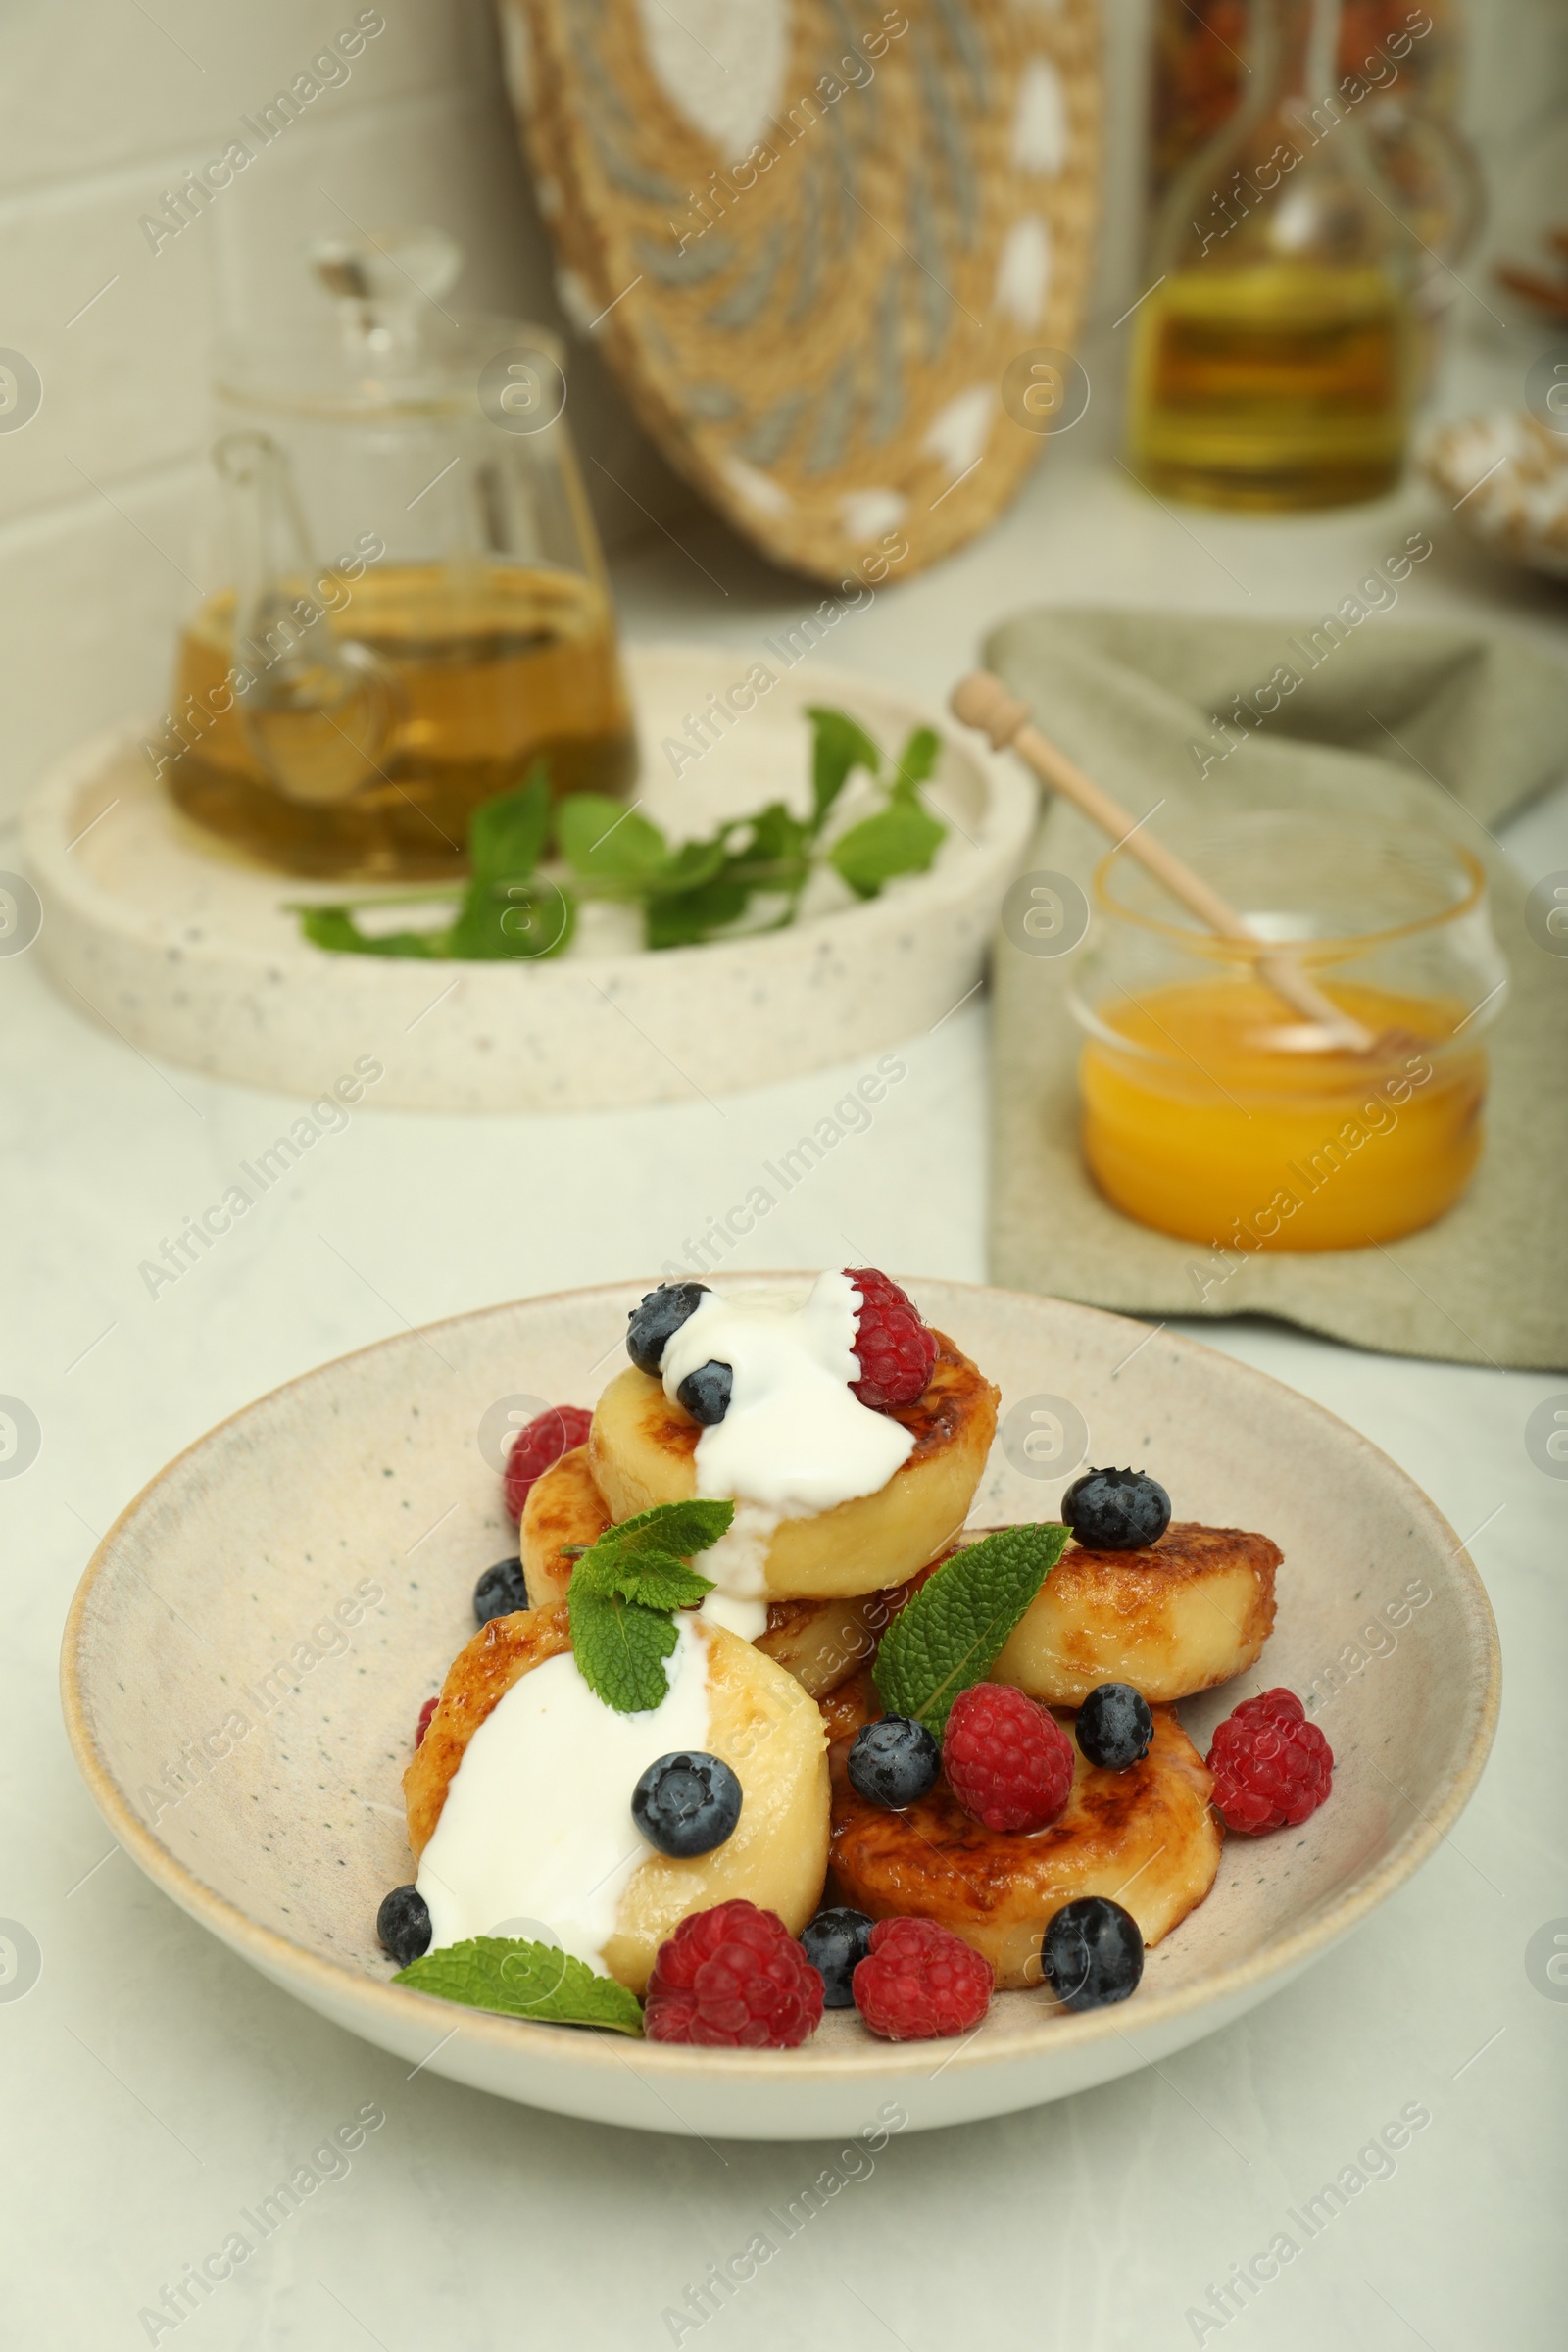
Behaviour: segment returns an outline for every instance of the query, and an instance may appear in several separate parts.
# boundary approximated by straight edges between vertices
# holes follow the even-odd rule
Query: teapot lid
[[[220,397],[342,422],[472,410],[479,373],[499,354],[523,345],[540,350],[560,368],[563,359],[559,340],[547,330],[502,316],[455,316],[443,300],[462,269],[462,248],[441,229],[318,237],[306,250],[312,273],[334,307],[302,333],[227,336],[218,346],[215,387]]]

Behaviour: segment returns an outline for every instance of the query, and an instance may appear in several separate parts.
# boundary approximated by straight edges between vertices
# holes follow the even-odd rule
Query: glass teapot
[[[470,813],[544,760],[555,791],[625,792],[636,773],[636,746],[601,555],[565,420],[562,352],[548,332],[505,318],[455,318],[441,301],[460,268],[459,248],[439,231],[320,242],[309,258],[335,312],[308,336],[232,341],[220,350],[215,389],[218,429],[203,576],[227,583],[205,599],[181,634],[173,713],[149,755],[177,807],[201,828],[270,865],[297,875],[373,879],[441,878],[463,871]]]

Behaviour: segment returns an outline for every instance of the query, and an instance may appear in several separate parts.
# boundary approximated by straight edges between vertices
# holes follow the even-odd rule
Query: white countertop
[[[659,2139],[554,2119],[417,2075],[292,2003],[183,1917],[111,1844],[69,1757],[55,1689],[60,1625],[96,1535],[171,1453],[270,1386],[385,1333],[504,1298],[655,1269],[836,1100],[848,1071],[690,1106],[561,1118],[456,1120],[362,1110],[184,1284],[148,1298],[136,1269],[278,1124],[279,1101],[150,1064],[59,1001],[24,955],[0,960],[0,1040],[12,1151],[0,1384],[38,1414],[43,1450],[24,1476],[0,1481],[7,1631],[0,1694],[7,1835],[0,1910],[37,1938],[42,1977],[0,2010],[9,2160],[3,2235],[10,2341],[29,2352],[102,2352],[150,2340],[137,2313],[223,2239],[238,2215],[368,2101],[386,2124],[177,2333],[182,2346],[464,2352],[514,2345],[650,2348],[677,2340],[662,2312],[808,2184],[834,2150]],[[1023,2344],[1109,2352],[1233,2339],[1285,2352],[1544,2347],[1561,2339],[1545,2250],[1561,2236],[1561,2065],[1568,2046],[1568,1987],[1526,1976],[1530,1937],[1568,1911],[1563,1843],[1563,1531],[1568,1490],[1526,1457],[1525,1419],[1563,1380],[1375,1357],[1257,1322],[1200,1329],[1349,1420],[1404,1465],[1472,1544],[1501,1626],[1506,1672],[1502,1730],[1479,1797],[1438,1857],[1351,1939],[1238,2026],[1108,2089],[993,2124],[897,2140],[700,2331],[705,2346]],[[1051,451],[1022,504],[987,541],[840,624],[821,655],[938,695],[970,661],[983,626],[1028,601],[1163,603],[1224,612],[1320,612],[1419,521],[1439,543],[1403,597],[1403,617],[1490,619],[1561,647],[1564,596],[1472,553],[1419,483],[1379,506],[1288,523],[1164,512],[1138,493],[1088,429]],[[911,1075],[729,1263],[877,1263],[902,1272],[984,1279],[986,1014],[980,1000],[905,1049]],[[678,544],[657,535],[618,573],[627,632],[757,643],[814,604],[708,524]],[[1203,2330],[1186,2315],[1411,2101],[1432,2123],[1245,2311]],[[1568,803],[1561,794],[1514,827],[1510,847],[1532,876],[1568,865]]]

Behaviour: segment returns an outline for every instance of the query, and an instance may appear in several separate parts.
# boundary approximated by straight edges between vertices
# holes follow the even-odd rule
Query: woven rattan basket
[[[1078,324],[1095,217],[1099,128],[1098,26],[1093,0],[914,0],[890,8],[815,0],[500,0],[512,83],[569,314],[602,347],[655,440],[708,500],[774,560],[832,582],[917,570],[984,528],[1009,500],[1043,444],[1004,392],[1005,370],[1023,353],[1069,350]]]

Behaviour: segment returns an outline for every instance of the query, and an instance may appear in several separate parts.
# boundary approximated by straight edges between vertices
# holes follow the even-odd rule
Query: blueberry
[[[377,1934],[381,1945],[402,1968],[428,1951],[432,1933],[430,1915],[424,1899],[413,1884],[395,1887],[383,1898],[377,1913]]]
[[[824,1979],[824,2005],[829,2008],[854,2006],[852,1982],[855,1966],[867,1955],[873,1920],[858,1910],[840,1907],[821,1910],[808,1925],[800,1936],[808,1961]]]
[[[481,1626],[500,1616],[526,1609],[530,1606],[520,1557],[513,1556],[497,1562],[482,1574],[474,1588],[473,1604],[476,1623]]]
[[[637,1782],[631,1800],[631,1814],[643,1836],[662,1852],[676,1858],[692,1858],[716,1848],[732,1835],[744,1803],[741,1784],[730,1766],[715,1756],[701,1752],[665,1754],[648,1767]]]
[[[1103,1896],[1085,1896],[1068,1902],[1054,1913],[1044,1931],[1041,1958],[1042,1975],[1067,2008],[1083,2011],[1123,2001],[1135,1991],[1141,1980],[1144,1963],[1144,1940],[1136,1919],[1118,1903]]]
[[[1070,1485],[1061,1499],[1060,1516],[1081,1544],[1093,1549],[1125,1550],[1154,1544],[1171,1520],[1171,1499],[1161,1485],[1144,1473],[1109,1468],[1089,1470]]]
[[[628,1353],[634,1365],[648,1375],[658,1378],[667,1341],[690,1317],[709,1286],[694,1282],[663,1285],[646,1295],[638,1307],[630,1313],[627,1340]]]
[[[856,1790],[870,1802],[893,1809],[903,1810],[924,1795],[934,1784],[941,1766],[941,1748],[931,1733],[916,1720],[889,1715],[862,1727],[852,1743],[848,1759],[848,1775]]]
[[[1148,1754],[1153,1732],[1153,1719],[1148,1703],[1134,1686],[1108,1682],[1090,1691],[1082,1702],[1076,1721],[1077,1744],[1090,1763],[1117,1771],[1125,1771]]]
[[[678,1385],[675,1397],[693,1419],[704,1425],[716,1424],[724,1419],[731,1401],[733,1375],[730,1365],[711,1360],[690,1372]]]

